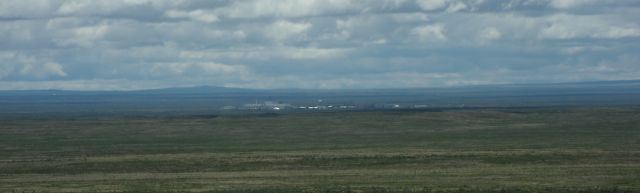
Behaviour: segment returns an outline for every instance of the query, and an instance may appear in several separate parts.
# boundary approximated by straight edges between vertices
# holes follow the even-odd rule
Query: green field
[[[436,112],[348,112],[207,116],[109,117],[59,118],[24,118],[0,120],[0,192],[268,192],[640,192],[640,108],[572,108],[568,109],[498,110],[483,109]]]

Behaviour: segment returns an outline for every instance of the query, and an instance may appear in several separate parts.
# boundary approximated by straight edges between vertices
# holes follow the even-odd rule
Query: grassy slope
[[[484,190],[499,191],[504,187],[509,191],[610,191],[621,190],[640,191],[640,109],[566,109],[557,111],[504,112],[483,110],[440,112],[357,112],[298,114],[271,116],[231,116],[212,118],[193,117],[155,118],[119,118],[7,120],[0,120],[0,191],[141,191],[226,191],[237,190],[312,191],[474,191]]]

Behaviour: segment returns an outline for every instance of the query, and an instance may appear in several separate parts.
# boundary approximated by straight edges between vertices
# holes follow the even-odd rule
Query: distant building
[[[242,107],[242,109],[249,110],[258,110],[262,109],[263,105],[264,104],[254,103],[250,103],[248,104],[244,104]]]
[[[224,106],[219,109],[221,110],[233,110],[238,109],[234,106]]]
[[[428,105],[421,104],[417,104],[412,106],[414,107],[412,108],[427,108],[430,106]]]
[[[266,109],[277,110],[282,110],[291,108],[295,108],[294,107],[293,105],[281,102],[264,101],[264,107],[268,108]]]

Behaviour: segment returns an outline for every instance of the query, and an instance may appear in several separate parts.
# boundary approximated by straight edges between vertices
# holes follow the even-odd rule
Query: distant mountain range
[[[54,89],[48,90],[0,90],[0,94],[16,93],[29,94],[49,94],[53,93],[64,94],[115,94],[119,93],[124,94],[166,94],[211,93],[265,93],[274,92],[278,93],[297,92],[317,92],[321,93],[334,92],[362,92],[366,93],[371,92],[388,91],[392,92],[403,91],[468,91],[483,90],[487,89],[492,90],[496,89],[500,90],[521,89],[549,89],[553,90],[557,89],[578,88],[582,88],[586,89],[593,88],[621,88],[636,89],[640,88],[640,80],[617,80],[615,81],[601,81],[579,82],[557,83],[516,84],[473,85],[463,86],[439,87],[413,88],[387,88],[373,89],[369,88],[365,89],[298,89],[294,88],[288,89],[263,89],[237,88],[213,86],[174,87],[170,88],[151,89],[120,91],[87,91],[65,90],[58,90]]]
[[[392,107],[415,108],[438,108],[537,107],[578,106],[640,106],[640,80],[631,80],[627,81],[611,81],[541,84],[520,84],[486,85],[430,88],[370,89],[249,89],[206,86],[127,91],[86,91],[40,90],[0,91],[0,117],[18,114],[49,113],[75,113],[83,115],[90,113],[97,114],[110,113],[114,114],[129,113],[137,114],[160,113],[216,113],[223,109],[238,109],[249,104],[267,103],[276,104],[286,104],[292,107],[307,106],[352,106],[362,110]]]

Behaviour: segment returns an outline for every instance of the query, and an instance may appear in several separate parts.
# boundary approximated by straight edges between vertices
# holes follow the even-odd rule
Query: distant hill
[[[50,95],[54,94],[69,95],[118,95],[141,94],[183,94],[206,93],[222,93],[245,92],[254,92],[259,90],[254,89],[232,88],[226,87],[204,86],[196,86],[192,87],[175,87],[171,88],[151,89],[138,90],[118,91],[88,91],[66,90],[58,90],[54,89],[48,90],[0,90],[0,94],[17,94],[40,95]]]
[[[582,88],[586,89],[593,88],[621,88],[629,89],[640,88],[640,80],[619,80],[615,81],[602,81],[580,82],[558,83],[519,84],[474,85],[464,86],[438,87],[416,88],[392,88],[370,89],[259,89],[239,88],[212,86],[176,87],[168,88],[121,91],[87,91],[65,90],[58,90],[54,89],[48,90],[0,90],[0,94],[42,94],[46,95],[53,94],[120,94],[172,94],[217,93],[267,93],[271,92],[280,93],[297,93],[301,92],[312,93],[321,93],[342,92],[355,93],[359,92],[366,93],[407,91],[408,92],[435,91],[459,91],[494,90],[520,90],[535,89],[552,90],[561,89]]]
[[[544,84],[520,84],[486,85],[430,88],[368,89],[251,89],[202,86],[129,91],[84,91],[42,90],[0,91],[0,116],[29,113],[76,113],[80,115],[95,114],[118,114],[127,113],[138,114],[161,113],[217,113],[223,107],[241,107],[246,104],[265,103],[289,104],[291,106],[317,106],[342,105],[353,106],[363,110],[392,107],[415,108],[442,108],[531,107],[583,106],[640,106],[640,80],[608,81]]]
[[[255,92],[255,89],[233,88],[228,87],[206,86],[195,86],[193,87],[178,87],[168,88],[156,89],[142,90],[128,91],[126,92],[133,93],[158,94],[182,94],[205,93],[226,93],[249,92]]]

